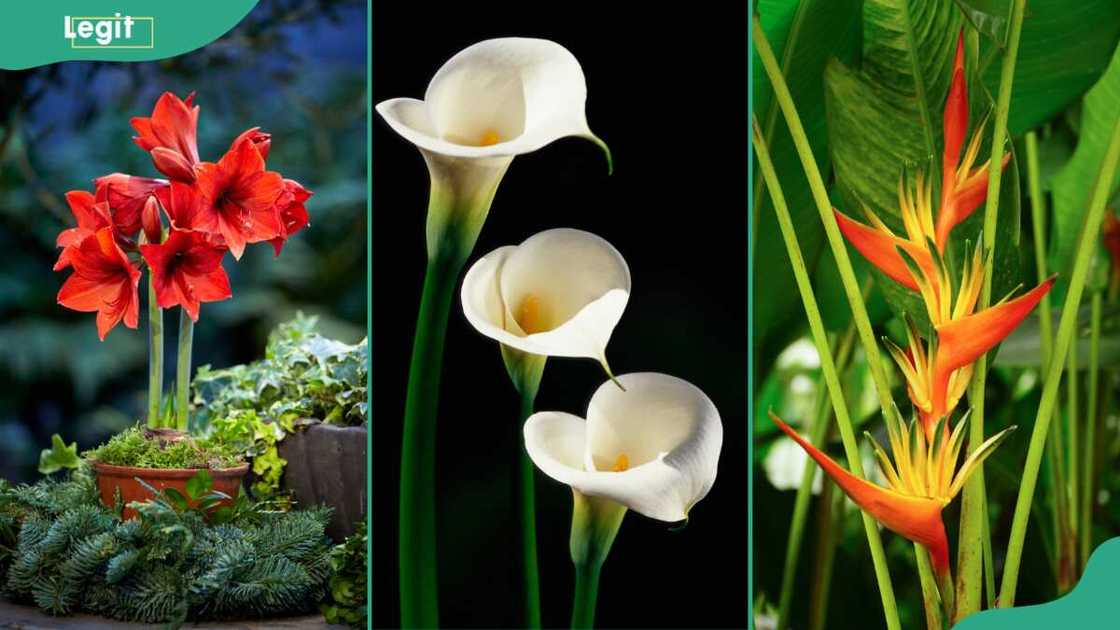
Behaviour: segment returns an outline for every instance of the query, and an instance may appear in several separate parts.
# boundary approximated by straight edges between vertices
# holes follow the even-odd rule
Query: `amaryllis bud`
[[[188,160],[179,152],[163,147],[156,147],[149,152],[156,168],[172,180],[187,183],[193,183],[196,177],[194,169]]]
[[[143,230],[148,243],[162,243],[162,221],[160,211],[160,205],[156,197],[153,195],[148,197],[144,204],[141,216]]]
[[[250,141],[258,151],[263,159],[267,160],[271,143],[271,134],[260,131],[260,127],[255,127],[242,132],[231,144],[231,150],[243,141]]]

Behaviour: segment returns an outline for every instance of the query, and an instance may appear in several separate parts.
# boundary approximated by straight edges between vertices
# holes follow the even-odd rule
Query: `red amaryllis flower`
[[[96,322],[99,338],[103,340],[111,329],[122,319],[127,327],[135,329],[138,325],[138,311],[139,307],[138,284],[141,275],[137,265],[131,263],[116,242],[112,227],[104,227],[85,237],[71,252],[69,258],[75,272],[65,281],[58,294],[57,300],[60,305],[82,312],[97,312]]]
[[[173,230],[163,244],[142,244],[141,252],[149,267],[158,305],[162,308],[180,305],[194,321],[198,320],[200,303],[229,299],[232,295],[228,277],[221,265],[221,260],[227,250],[224,246],[215,244],[210,236],[199,232]]]
[[[133,138],[135,143],[150,154],[156,168],[173,180],[191,182],[195,179],[195,167],[199,162],[197,143],[197,127],[199,107],[193,104],[194,92],[183,101],[170,92],[164,92],[157,101],[151,117],[132,117],[131,124],[139,135]]]
[[[283,230],[282,234],[270,241],[274,248],[276,256],[279,256],[287,239],[304,228],[309,224],[309,215],[304,203],[314,194],[295,181],[288,179],[283,179],[284,190],[276,204]]]
[[[70,266],[71,253],[83,239],[101,229],[113,225],[108,204],[96,202],[94,195],[85,191],[71,191],[66,193],[66,198],[77,223],[76,227],[63,230],[58,236],[56,242],[57,246],[63,248],[52,270],[59,271]]]
[[[199,165],[195,187],[203,200],[190,222],[190,229],[222,235],[236,259],[240,259],[246,244],[271,240],[285,234],[276,205],[278,199],[284,191],[284,182],[277,172],[266,171],[263,158],[251,142],[241,142],[216,164],[204,162]]]
[[[127,175],[122,173],[113,173],[94,180],[97,200],[107,202],[111,210],[114,224],[121,235],[131,237],[141,229],[142,223],[141,215],[147,201],[152,196],[167,188],[169,184],[167,180]]]
[[[260,131],[260,127],[253,127],[241,133],[230,145],[230,151],[234,150],[241,142],[246,141],[251,142],[261,155],[262,159],[267,160],[271,144],[271,134]]]

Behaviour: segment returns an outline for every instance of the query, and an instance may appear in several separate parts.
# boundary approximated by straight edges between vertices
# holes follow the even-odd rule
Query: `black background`
[[[747,376],[747,164],[748,152],[747,55],[748,3],[713,3],[698,11],[664,10],[648,4],[639,12],[608,13],[609,2],[551,5],[375,3],[372,16],[372,104],[397,96],[422,97],[431,75],[454,53],[479,40],[511,35],[552,38],[579,58],[587,78],[589,127],[612,148],[616,171],[609,177],[600,149],[582,139],[565,139],[515,160],[501,185],[471,261],[499,246],[518,243],[540,230],[567,226],[592,231],[614,244],[629,262],[634,293],[607,350],[614,372],[661,371],[694,382],[712,398],[723,417],[724,441],[717,478],[711,493],[692,510],[687,528],[671,533],[668,524],[629,513],[603,569],[596,623],[599,627],[745,627],[751,599],[748,591]],[[446,627],[500,627],[515,624],[519,605],[508,598],[517,574],[505,547],[515,524],[505,452],[520,445],[517,398],[502,365],[497,344],[477,333],[464,319],[456,297],[448,328],[438,434],[438,497],[441,624]],[[371,121],[373,197],[371,268],[373,385],[372,620],[375,628],[399,625],[396,541],[401,426],[409,358],[425,264],[424,226],[429,177],[417,149],[396,136],[375,112]],[[537,473],[537,512],[544,625],[565,628],[570,616],[572,571],[568,548],[571,502],[570,489]],[[584,414],[589,397],[605,378],[599,366],[590,360],[552,359],[546,369],[536,408]]]

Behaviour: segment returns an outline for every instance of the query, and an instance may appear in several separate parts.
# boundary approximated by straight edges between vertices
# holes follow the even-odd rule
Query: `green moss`
[[[240,465],[244,460],[240,455],[227,446],[204,439],[197,439],[189,436],[179,441],[167,442],[147,437],[142,427],[135,426],[112,437],[109,441],[94,449],[83,454],[86,458],[110,465],[163,469],[176,468],[226,468]]]

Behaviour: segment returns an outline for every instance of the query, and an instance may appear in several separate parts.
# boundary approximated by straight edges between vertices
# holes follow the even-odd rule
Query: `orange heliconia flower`
[[[942,583],[949,574],[949,549],[941,512],[961,490],[969,477],[995,449],[1016,427],[1009,427],[987,440],[972,452],[958,468],[957,463],[963,445],[967,416],[950,433],[944,420],[938,423],[943,429],[934,431],[932,440],[913,422],[908,426],[897,421],[894,414],[885,414],[893,462],[884,449],[868,434],[876,452],[880,468],[890,487],[882,487],[852,474],[806,440],[770,411],[770,418],[778,427],[803,448],[858,506],[889,529],[927,548],[931,557],[931,563]]]

